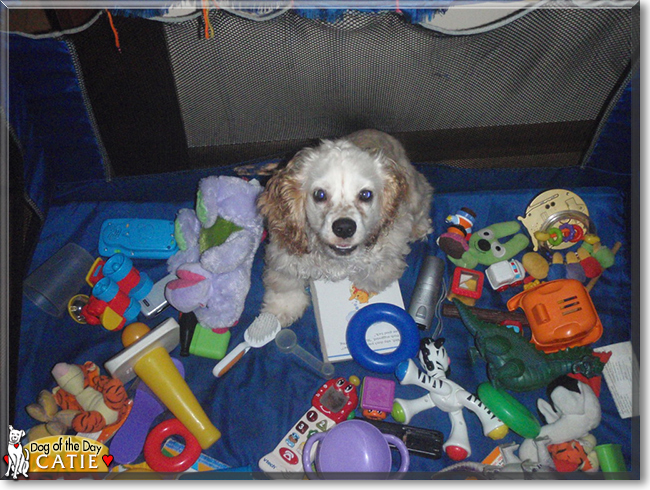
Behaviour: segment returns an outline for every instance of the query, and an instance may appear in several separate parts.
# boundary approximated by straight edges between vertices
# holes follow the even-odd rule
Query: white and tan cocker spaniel
[[[305,288],[311,278],[337,281],[347,278],[358,288],[371,293],[381,292],[392,282],[400,278],[406,266],[405,257],[410,251],[409,243],[426,237],[432,230],[429,214],[433,192],[429,183],[411,164],[402,145],[392,136],[376,130],[362,130],[336,140],[324,140],[317,147],[301,149],[290,162],[270,179],[258,202],[261,213],[266,218],[270,239],[266,249],[264,277],[265,292],[262,311],[274,314],[284,328],[301,317],[310,300]]]

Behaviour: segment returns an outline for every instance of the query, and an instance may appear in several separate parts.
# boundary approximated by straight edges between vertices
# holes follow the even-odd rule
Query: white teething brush
[[[261,313],[251,324],[244,333],[244,341],[239,344],[233,349],[214,367],[212,372],[215,377],[219,377],[226,373],[250,348],[260,348],[273,340],[281,328],[280,322],[273,314],[267,313]]]

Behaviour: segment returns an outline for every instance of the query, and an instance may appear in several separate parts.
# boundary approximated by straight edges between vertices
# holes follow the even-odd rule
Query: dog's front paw
[[[382,292],[401,277],[406,267],[406,262],[400,258],[386,261],[374,269],[363,274],[359,274],[349,277],[355,287],[364,291],[377,294]]]
[[[262,310],[263,313],[270,313],[276,316],[283,328],[292,324],[302,316],[310,301],[309,297],[304,290],[295,290],[282,292],[278,292],[267,290],[265,294]]]
[[[364,279],[358,279],[353,281],[353,288],[365,294],[368,300],[372,297],[383,291],[385,289],[393,282],[392,278],[388,280],[381,278],[377,279],[379,278],[373,278],[369,277]]]

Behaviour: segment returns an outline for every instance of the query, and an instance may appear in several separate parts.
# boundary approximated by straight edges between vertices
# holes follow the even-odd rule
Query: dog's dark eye
[[[314,201],[318,202],[322,202],[326,200],[327,199],[327,195],[325,191],[321,189],[318,189],[313,192],[313,197]]]
[[[372,191],[368,190],[362,190],[359,194],[359,200],[363,202],[368,202],[372,200],[373,196],[373,195]]]

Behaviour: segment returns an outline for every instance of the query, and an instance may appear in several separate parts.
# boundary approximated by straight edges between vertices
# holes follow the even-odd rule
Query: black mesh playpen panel
[[[208,167],[294,150],[316,138],[341,135],[365,127],[374,127],[397,135],[407,146],[412,159],[464,167],[566,166],[579,164],[594,135],[600,116],[631,68],[633,39],[638,38],[638,9],[582,9],[544,8],[532,11],[496,29],[470,35],[445,35],[408,22],[397,13],[371,14],[351,11],[335,24],[301,17],[290,11],[264,22],[250,20],[216,9],[209,13],[215,37],[204,38],[204,20],[200,15],[184,21],[163,23],[124,18],[117,23],[118,30],[128,33],[131,22],[151,23],[148,46],[144,38],[136,44],[144,53],[114,53],[94,63],[108,65],[101,70],[86,70],[86,78],[104,77],[109,72],[120,78],[118,85],[105,80],[100,99],[116,101],[126,97],[137,76],[147,72],[165,82],[137,91],[146,98],[139,102],[135,127],[119,119],[119,110],[109,112],[111,138],[123,131],[133,140],[139,125],[150,140],[153,127],[162,146],[172,147],[175,161],[154,161],[150,154],[134,166],[137,155],[123,149],[110,151],[116,143],[106,145],[116,174],[153,173],[162,168]],[[84,36],[84,43],[97,43],[98,31],[108,38],[106,25]],[[168,113],[166,122],[154,108],[162,105]],[[130,40],[125,33],[121,44],[128,46]],[[133,151],[147,153],[133,144]],[[81,59],[82,67],[91,60]]]

